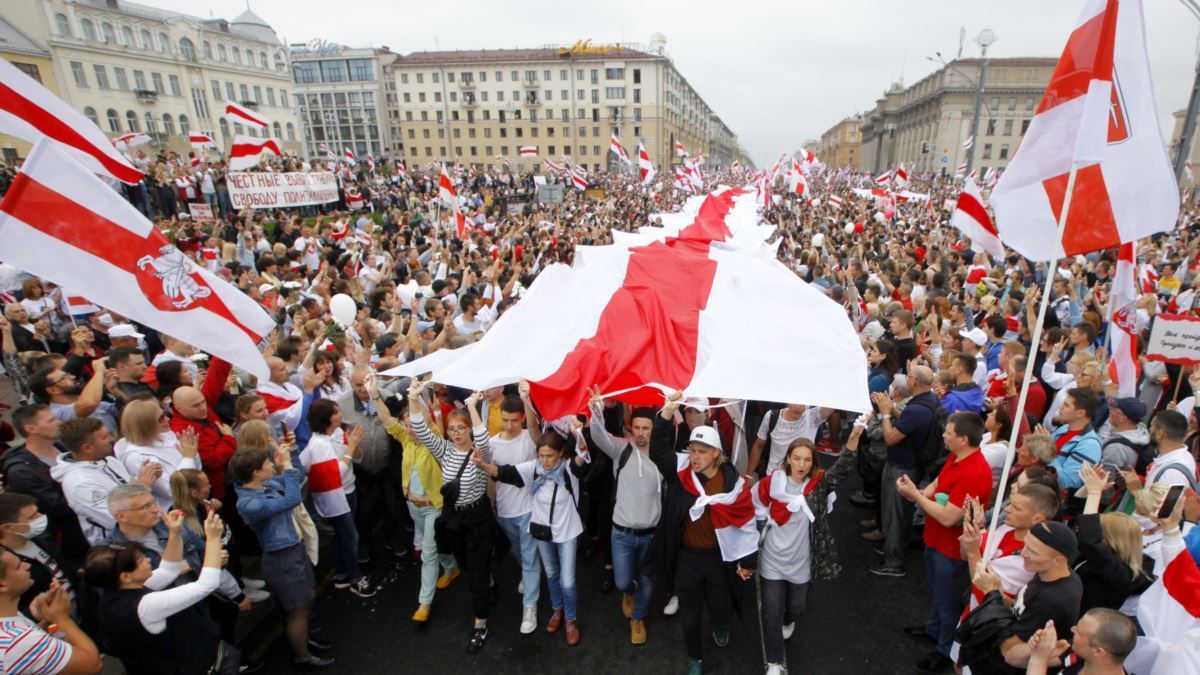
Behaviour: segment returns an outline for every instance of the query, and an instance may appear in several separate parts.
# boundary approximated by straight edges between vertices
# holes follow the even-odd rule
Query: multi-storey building
[[[815,151],[819,158],[825,165],[835,168],[849,167],[857,169],[861,150],[861,129],[863,118],[859,113],[841,120],[822,135],[819,144],[819,149]]]
[[[983,59],[970,58],[953,61],[907,88],[895,83],[863,117],[859,169],[874,172],[886,171],[901,162],[912,163],[916,171],[932,171],[953,174],[959,165],[966,163],[967,152],[962,146],[971,134],[974,106]],[[983,90],[977,136],[974,140],[974,169],[983,172],[1007,167],[1028,127],[1057,62],[1055,58],[1023,58],[989,58]]]
[[[286,149],[299,150],[300,124],[291,101],[291,78],[284,46],[268,23],[248,9],[232,21],[216,18],[200,18],[121,0],[23,0],[5,5],[4,19],[50,56],[43,82],[51,74],[59,95],[110,135],[135,131],[149,134],[154,140],[153,148],[166,147],[183,153],[189,149],[187,134],[192,131],[206,131],[226,149],[235,133],[279,138]],[[233,100],[271,119],[271,128],[260,131],[229,123],[224,117],[225,102]]]
[[[320,145],[325,145],[332,154],[340,156],[349,148],[359,157],[403,156],[403,141],[399,124],[400,116],[395,80],[392,74],[392,65],[400,56],[386,48],[352,48],[320,40],[290,46],[296,105],[304,124],[304,145],[307,156],[319,156]]]
[[[51,63],[50,52],[3,17],[0,17],[0,57],[7,60],[20,70],[45,86],[52,92],[58,93],[58,86]],[[21,140],[0,134],[0,155],[5,161],[13,162],[27,154],[30,148],[30,144]]]
[[[658,37],[651,46],[594,45],[584,40],[569,46],[528,49],[416,52],[401,57],[393,65],[406,156],[410,162],[459,159],[462,163],[489,164],[502,156],[524,170],[540,164],[544,157],[559,163],[562,154],[589,168],[610,167],[616,160],[608,141],[615,130],[632,158],[640,141],[657,167],[679,162],[674,145],[682,143],[691,156],[729,155],[731,146],[736,148],[736,136],[715,118],[713,112],[664,52],[665,39]],[[520,147],[534,148],[533,155],[521,157]]]

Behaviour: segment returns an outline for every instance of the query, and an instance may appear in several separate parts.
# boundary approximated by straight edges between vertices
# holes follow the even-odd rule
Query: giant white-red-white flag
[[[983,203],[980,189],[974,180],[968,177],[964,181],[950,224],[958,229],[971,240],[973,245],[986,252],[994,259],[1004,258],[1004,249],[995,227]]]
[[[1137,604],[1138,623],[1144,632],[1144,637],[1139,637],[1135,648],[1125,661],[1124,665],[1128,672],[1149,675],[1174,675],[1200,672],[1200,568],[1197,564],[1197,543],[1194,539],[1197,533],[1194,529],[1186,536],[1187,546],[1176,537],[1166,536],[1162,541],[1162,570],[1155,582],[1142,593]]]
[[[282,152],[275,140],[271,139],[259,139],[241,135],[234,135],[229,157],[229,166],[231,170],[240,171],[257,166],[261,158],[273,155],[282,156]]]
[[[1139,376],[1137,314],[1136,303],[1139,297],[1136,278],[1136,242],[1127,242],[1120,247],[1109,303],[1110,338],[1113,356],[1109,364],[1110,378],[1117,383],[1119,397],[1132,397],[1136,395],[1136,387]]]
[[[652,182],[656,174],[656,171],[643,145],[639,141],[638,150],[638,159],[640,180],[640,184],[644,186]]]
[[[615,153],[620,161],[625,164],[631,164],[630,157],[618,138],[615,129],[610,138],[610,148],[611,152]]]
[[[443,201],[448,202],[455,218],[455,231],[456,235],[460,240],[465,235],[466,231],[465,215],[461,212],[461,208],[459,202],[457,192],[444,164],[441,167],[439,178],[439,195]]]
[[[257,128],[268,128],[270,125],[270,120],[264,116],[253,111],[233,101],[227,101],[225,115],[231,122],[238,123]]]
[[[35,80],[0,57],[0,132],[34,143],[47,138],[59,144],[94,173],[105,174],[127,183],[137,183],[144,175],[124,157],[97,126]]]
[[[251,298],[196,264],[171,244],[161,232],[120,195],[49,141],[37,142],[0,205],[0,260],[67,288],[87,289],[89,300],[133,320],[186,341],[265,380],[270,375],[257,345],[276,324]]]
[[[1141,0],[1088,0],[1069,38],[1040,105],[1015,156],[994,189],[990,199],[1001,237],[1007,245],[1035,262],[1112,247],[1173,228],[1178,214],[1179,200],[1158,121],[1149,72]],[[1073,165],[1077,169],[1062,240],[1058,241],[1058,226]]]

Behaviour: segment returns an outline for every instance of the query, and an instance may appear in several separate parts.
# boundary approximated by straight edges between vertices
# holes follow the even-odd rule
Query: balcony
[[[523,100],[523,104],[528,107],[538,107],[542,105],[541,101],[535,97],[527,97]]]
[[[526,79],[522,81],[522,85],[526,88],[531,89],[537,89],[540,85],[538,81],[533,79]]]
[[[260,104],[256,101],[248,100],[244,100],[239,102],[240,105],[248,109],[253,110],[257,110]]]
[[[475,81],[470,79],[464,79],[460,78],[458,81],[458,85],[460,89],[468,91],[473,91],[476,87]]]
[[[478,108],[478,102],[476,98],[472,95],[464,95],[462,101],[462,106],[466,108]]]
[[[145,89],[135,89],[133,92],[137,98],[138,101],[142,103],[155,103],[157,99],[158,94],[155,90]]]

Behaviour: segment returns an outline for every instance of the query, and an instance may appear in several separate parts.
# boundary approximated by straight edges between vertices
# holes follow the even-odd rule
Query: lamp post
[[[973,164],[975,148],[978,141],[978,126],[981,106],[989,61],[987,57],[987,48],[999,38],[989,29],[983,29],[975,39],[981,48],[982,61],[975,99],[971,131],[972,146],[967,150],[967,174],[969,175],[973,169]]]
[[[514,143],[513,148],[517,149],[516,141],[513,132],[513,119],[517,107],[515,103],[510,102],[505,106],[506,118],[507,134],[510,141]],[[513,154],[509,168],[509,173],[511,177],[514,172],[513,167],[517,166],[516,161],[517,155]]]

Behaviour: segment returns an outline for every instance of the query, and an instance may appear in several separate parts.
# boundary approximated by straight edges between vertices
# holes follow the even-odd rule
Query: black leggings
[[[496,525],[488,497],[484,497],[462,510],[449,506],[443,507],[442,513],[435,522],[436,541],[439,553],[453,555],[459,567],[465,572],[472,597],[472,609],[475,619],[488,619],[491,602],[491,575],[495,542]]]

